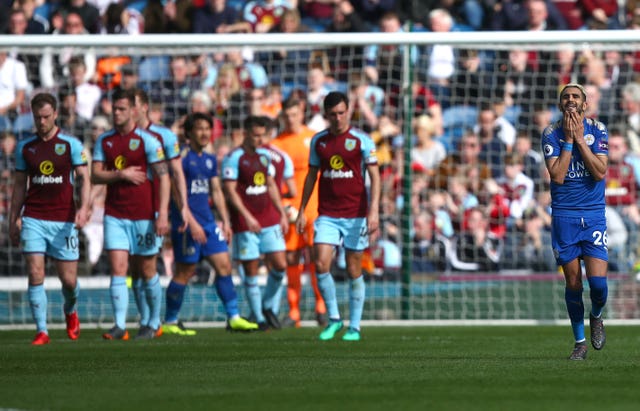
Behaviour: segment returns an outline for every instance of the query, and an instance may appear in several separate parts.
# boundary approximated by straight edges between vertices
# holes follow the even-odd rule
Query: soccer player
[[[327,307],[329,323],[319,336],[320,340],[331,340],[343,327],[336,297],[336,288],[330,269],[335,247],[341,245],[345,248],[346,266],[349,277],[349,328],[342,338],[346,341],[360,341],[360,322],[364,306],[365,286],[362,270],[362,256],[369,243],[369,236],[375,238],[379,225],[379,199],[381,192],[381,183],[374,142],[367,134],[350,126],[348,97],[340,92],[331,92],[325,98],[323,103],[325,116],[329,123],[329,127],[315,135],[311,142],[308,173],[305,180],[296,226],[299,233],[305,232],[306,223],[306,209],[317,179],[319,184],[318,217],[314,224],[315,233],[314,237],[315,261],[319,287]],[[370,193],[365,184],[365,169],[370,179]]]
[[[174,197],[178,204],[183,223],[178,229],[185,231],[188,213],[187,202],[187,191],[180,153],[180,148],[177,136],[169,129],[160,125],[152,123],[149,117],[149,96],[143,89],[135,89],[136,103],[134,113],[137,127],[146,130],[156,137],[162,145],[169,168]],[[132,276],[132,287],[135,299],[140,315],[140,325],[148,327],[150,322],[156,323],[159,319],[151,319],[146,297],[144,291],[143,280],[139,272],[133,271]],[[157,236],[159,250],[163,250],[164,237]],[[154,201],[158,200],[156,186],[158,181],[154,179]],[[158,327],[159,335],[165,329]],[[177,224],[177,219],[173,222]]]
[[[248,116],[244,122],[244,137],[242,145],[230,152],[223,160],[222,168],[224,187],[230,207],[230,211],[233,234],[233,257],[241,262],[245,275],[245,288],[250,307],[261,331],[266,331],[269,327],[279,329],[280,324],[273,310],[276,304],[286,267],[285,245],[283,235],[288,226],[288,220],[281,202],[279,191],[274,181],[269,152],[260,146],[270,127],[270,120],[262,116]],[[261,254],[264,254],[265,262],[269,270],[266,286],[262,297],[259,289],[257,277]]]
[[[184,125],[185,133],[189,140],[189,148],[181,159],[185,174],[188,191],[188,231],[183,231],[183,218],[181,213],[172,201],[170,210],[172,226],[171,234],[176,264],[176,271],[166,291],[166,302],[165,323],[162,327],[166,334],[195,335],[195,330],[185,329],[178,317],[182,304],[186,286],[195,273],[197,263],[204,259],[216,270],[215,287],[219,297],[223,303],[228,317],[228,329],[235,331],[255,331],[259,326],[240,317],[237,298],[231,274],[232,266],[226,239],[231,237],[231,228],[226,204],[217,172],[217,161],[215,155],[203,151],[209,143],[213,125],[211,116],[201,113],[194,113],[186,118]],[[216,222],[209,204],[209,196],[211,196],[222,223],[219,228]]]
[[[306,226],[303,233],[299,233],[295,227],[295,222],[298,212],[297,208],[301,201],[304,182],[308,171],[309,149],[311,140],[315,132],[304,124],[304,117],[303,102],[296,98],[289,98],[283,103],[282,116],[284,127],[283,131],[270,143],[279,148],[290,156],[293,163],[295,187],[295,195],[283,196],[283,203],[291,224],[289,230],[285,233],[287,266],[287,297],[289,305],[289,316],[283,321],[283,325],[290,324],[296,327],[300,326],[301,315],[300,311],[301,277],[304,267],[300,262],[302,255],[313,260],[313,224],[317,216],[317,190],[312,191],[306,211]],[[315,273],[315,265],[310,263],[310,275],[315,297],[315,309],[316,319],[319,325],[327,326],[326,307],[317,285],[317,279]]]
[[[602,316],[602,312],[606,302],[608,290],[606,277],[608,264],[607,243],[607,228],[605,216],[605,176],[608,165],[608,134],[606,126],[599,121],[585,117],[587,94],[580,84],[568,84],[562,88],[559,98],[559,107],[563,115],[562,119],[548,126],[543,132],[542,147],[547,168],[551,176],[552,218],[552,245],[557,263],[562,266],[566,284],[565,299],[575,341],[569,360],[585,360],[587,355],[587,346],[585,342],[583,292],[581,260],[584,264],[590,289],[591,306],[590,319],[590,336],[592,346],[597,350],[602,349],[606,339]]]
[[[129,300],[126,279],[130,255],[132,271],[142,274],[144,291],[150,311],[149,323],[140,327],[137,338],[149,339],[154,338],[160,325],[162,290],[156,269],[158,249],[157,237],[169,233],[168,208],[170,193],[170,179],[162,145],[154,135],[137,127],[135,120],[135,90],[118,90],[113,93],[112,104],[114,129],[101,135],[95,145],[91,179],[94,184],[107,184],[104,224],[105,244],[112,272],[110,291],[115,320],[115,325],[102,337],[109,340],[117,339],[126,340],[130,337],[126,327],[126,316]],[[158,205],[155,205],[151,170],[158,179]]]
[[[83,152],[83,145],[79,139],[62,133],[56,125],[57,113],[57,102],[54,96],[48,93],[39,93],[30,101],[36,130],[35,135],[21,140],[16,149],[15,181],[11,199],[10,224],[10,236],[14,245],[21,243],[28,270],[28,294],[31,311],[38,331],[32,342],[33,346],[50,343],[47,327],[47,296],[44,288],[46,256],[53,260],[62,286],[67,335],[75,341],[80,335],[80,325],[76,308],[79,291],[77,271],[79,255],[78,230],[88,222],[90,211],[90,179],[86,156]],[[79,205],[74,200],[74,183],[79,189]]]

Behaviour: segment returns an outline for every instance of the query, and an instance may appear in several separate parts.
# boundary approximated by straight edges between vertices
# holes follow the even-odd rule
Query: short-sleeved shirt
[[[63,222],[74,222],[75,216],[73,169],[79,166],[87,165],[87,159],[81,141],[75,137],[64,134],[58,131],[55,136],[47,141],[43,140],[36,135],[21,140],[16,147],[16,170],[25,172],[29,179],[29,186],[24,205],[24,216],[43,220]]]
[[[293,178],[294,170],[292,161],[288,154],[274,145],[267,145],[263,146],[269,153],[271,162],[271,167],[273,167],[273,173],[269,173],[274,176],[274,181],[282,194],[282,188],[285,180]]]
[[[182,165],[186,181],[187,195],[187,202],[192,215],[200,225],[214,222],[214,216],[210,207],[209,201],[211,189],[210,184],[211,179],[217,176],[217,160],[215,156],[207,152],[197,153],[189,148],[182,159]],[[171,201],[171,219],[175,226],[182,226],[182,217],[180,211],[176,208],[175,204]]]
[[[366,166],[377,163],[376,150],[375,145],[369,136],[361,130],[352,128],[339,135],[331,135],[327,129],[313,136],[310,149],[309,166],[319,167],[319,201],[318,214],[339,218],[347,218],[366,217],[368,209],[368,197],[365,182]]]
[[[563,185],[551,181],[550,185],[552,200],[552,212],[554,216],[575,216],[582,217],[604,215],[605,203],[605,179],[595,181],[586,166],[578,147],[574,146],[571,161]],[[584,128],[584,138],[587,144],[595,155],[608,155],[608,132],[606,127],[603,123],[596,120],[587,118],[583,120]],[[565,138],[561,120],[545,128],[542,137],[542,149],[545,159],[559,157],[565,142]]]
[[[148,175],[148,179],[142,184],[136,185],[126,181],[119,181],[109,185],[105,202],[105,215],[123,219],[136,220],[153,220],[155,216],[153,197],[152,177],[150,165],[157,162],[164,161],[165,157],[163,148],[157,137],[142,129],[136,128],[124,136],[115,130],[111,130],[99,136],[94,148],[94,161],[104,163],[105,170],[122,170],[131,166],[138,166]]]
[[[165,160],[169,161],[180,156],[180,147],[178,138],[174,132],[163,126],[151,123],[150,123],[146,130],[155,136],[160,142],[164,150]],[[159,182],[158,178],[154,176],[153,182],[154,194],[154,207],[157,211],[159,202]]]
[[[280,215],[272,201],[268,192],[267,177],[272,172],[269,152],[263,148],[258,148],[252,153],[245,151],[243,147],[237,147],[224,158],[222,165],[222,180],[233,180],[237,183],[236,190],[243,203],[263,228],[277,225],[280,220]],[[237,233],[249,230],[245,220],[234,207],[230,207],[230,215],[233,231]]]

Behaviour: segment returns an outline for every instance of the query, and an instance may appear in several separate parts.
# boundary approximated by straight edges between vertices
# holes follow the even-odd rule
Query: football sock
[[[326,272],[328,273],[317,274],[318,283],[318,287],[321,293],[326,305],[329,319],[334,320],[339,320],[340,316],[336,296],[336,289],[334,281],[332,276],[330,272]]]
[[[301,292],[301,276],[303,269],[302,264],[296,264],[298,265],[288,266],[286,271],[287,277],[287,297],[289,308],[289,317],[295,321],[300,321],[300,311],[299,304]]]
[[[226,276],[217,276],[214,283],[217,293],[223,304],[225,308],[226,312],[228,318],[233,318],[239,315],[238,301],[231,275]]]
[[[324,300],[318,286],[318,279],[316,275],[315,264],[310,264],[310,276],[312,287],[314,292],[315,300],[315,312],[321,314],[326,314],[327,310]]]
[[[48,333],[47,328],[47,298],[44,283],[39,285],[28,285],[28,292],[29,302],[34,322],[36,323],[37,331]]]
[[[263,309],[271,309],[276,315],[279,311],[279,309],[281,298],[282,281],[286,271],[270,270],[267,278],[262,305],[263,305]]]
[[[165,323],[177,323],[178,319],[179,312],[181,308],[183,302],[186,285],[171,281],[168,286],[166,290],[166,300]]]
[[[156,273],[152,278],[144,282],[144,293],[146,296],[146,300],[148,304],[150,314],[148,326],[155,330],[159,328],[161,323],[162,293],[162,288],[159,279],[159,275]]]
[[[588,281],[590,288],[590,295],[592,306],[591,310],[591,314],[595,317],[600,317],[607,300],[608,292],[607,278],[601,276],[595,277],[588,277]]]
[[[79,297],[79,284],[80,283],[76,282],[76,286],[72,289],[68,289],[62,286],[62,293],[64,300],[63,309],[65,314],[72,314],[76,310],[78,295]]]
[[[584,308],[582,296],[582,290],[572,290],[568,288],[565,288],[565,300],[574,336],[576,342],[580,342],[585,340],[584,331]]]
[[[118,276],[112,276],[111,278],[110,291],[111,299],[115,320],[115,325],[121,329],[126,330],[126,317],[129,299],[129,295],[126,282],[126,277]]]
[[[255,316],[256,322],[260,323],[264,323],[265,319],[262,310],[261,294],[260,289],[258,283],[258,276],[245,276],[245,290],[249,305],[254,316]]]
[[[358,330],[360,329],[360,321],[362,316],[365,298],[365,290],[366,288],[363,275],[361,275],[355,279],[350,279],[349,298],[349,318],[350,320],[349,327]]]
[[[137,278],[132,281],[132,287],[135,300],[138,310],[140,317],[140,326],[148,326],[149,322],[150,314],[149,306],[146,300],[146,298],[144,286],[144,282],[142,278]]]

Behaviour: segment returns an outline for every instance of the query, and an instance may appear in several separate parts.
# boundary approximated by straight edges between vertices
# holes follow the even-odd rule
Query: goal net
[[[28,101],[37,91],[50,91],[60,98],[60,126],[91,146],[92,138],[110,122],[109,96],[115,87],[140,86],[151,95],[151,116],[181,134],[183,117],[191,111],[208,111],[215,120],[212,147],[220,156],[241,138],[241,121],[248,113],[263,113],[277,120],[283,101],[294,95],[305,102],[306,124],[318,131],[326,126],[321,110],[322,97],[330,90],[342,91],[351,98],[352,124],[368,132],[377,144],[383,184],[380,234],[365,255],[364,267],[368,284],[364,320],[501,321],[556,321],[565,319],[564,283],[550,247],[548,178],[541,155],[540,140],[543,127],[558,119],[557,96],[562,85],[579,82],[587,87],[590,116],[600,119],[626,142],[633,186],[621,174],[607,181],[610,266],[608,318],[629,319],[640,318],[634,269],[637,259],[638,225],[628,210],[637,207],[635,176],[640,177],[640,129],[637,118],[640,113],[640,43],[636,31],[579,31],[575,32],[390,33],[266,35],[21,36],[0,36],[0,52],[23,62],[28,82],[26,103],[0,125],[3,140],[28,134],[32,129]],[[8,240],[8,212],[12,185],[11,158],[3,153],[0,180],[0,325],[30,324],[26,272],[19,250]],[[80,314],[86,323],[111,323],[108,267],[99,247],[100,231],[82,232]],[[225,315],[212,287],[209,270],[205,266],[190,288],[181,314],[184,321],[223,321]],[[47,271],[50,321],[63,322],[61,297],[53,269]],[[333,272],[338,282],[338,298],[343,312],[347,311],[348,287],[340,249]],[[302,320],[314,320],[313,292],[305,272],[302,300]],[[240,279],[235,277],[243,315],[249,313]],[[162,273],[165,286],[172,268],[168,254]],[[133,297],[128,320],[136,319]],[[279,312],[286,314],[288,307],[284,297]],[[514,168],[523,172],[515,179],[509,176]],[[585,281],[585,300],[588,306],[588,286]]]

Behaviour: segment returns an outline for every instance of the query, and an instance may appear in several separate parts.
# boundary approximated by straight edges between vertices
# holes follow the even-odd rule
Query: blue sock
[[[264,309],[271,309],[275,314],[279,311],[282,283],[285,273],[285,271],[281,271],[271,270],[268,275],[262,304]]]
[[[141,326],[148,326],[150,318],[150,311],[149,306],[147,302],[145,293],[144,282],[142,278],[137,278],[132,281],[132,287],[135,300],[137,308],[139,313]]]
[[[144,293],[146,296],[146,300],[148,304],[150,314],[148,326],[155,330],[159,328],[161,323],[162,293],[162,287],[159,280],[159,275],[156,273],[152,278],[144,282]]]
[[[165,323],[176,323],[178,320],[179,313],[183,302],[186,285],[180,284],[171,280],[166,290],[166,300]]]
[[[65,314],[71,314],[76,311],[77,301],[79,294],[79,284],[80,283],[76,282],[76,287],[73,289],[67,289],[62,286],[62,294],[64,298],[64,302],[63,309]]]
[[[588,281],[590,289],[590,295],[592,306],[591,310],[591,314],[596,317],[600,317],[603,309],[607,301],[608,291],[607,278],[598,276],[599,277],[589,277]]]
[[[214,283],[217,293],[223,304],[225,308],[226,312],[228,318],[232,318],[239,315],[238,301],[231,275],[226,276],[217,276]]]
[[[245,290],[248,301],[252,312],[256,319],[256,322],[261,323],[265,322],[265,319],[262,310],[261,294],[260,289],[258,283],[258,276],[245,276]]]
[[[572,290],[565,287],[565,300],[574,336],[576,342],[580,342],[585,340],[584,331],[584,308],[582,296],[582,290]]]
[[[43,332],[48,333],[47,326],[47,295],[43,284],[38,285],[28,285],[28,296],[33,319],[36,324],[37,330],[39,332]]]
[[[340,320],[340,315],[336,295],[336,289],[334,281],[332,276],[330,272],[319,274],[317,274],[318,287],[327,307],[327,313],[330,320],[336,321]]]
[[[360,322],[362,317],[365,298],[365,291],[366,287],[363,275],[362,275],[356,279],[350,279],[349,298],[350,322],[349,327],[360,331]]]
[[[126,319],[129,299],[129,295],[126,281],[126,277],[116,276],[112,276],[111,279],[110,291],[112,306],[114,312],[115,322],[116,326],[124,330],[126,329]]]

